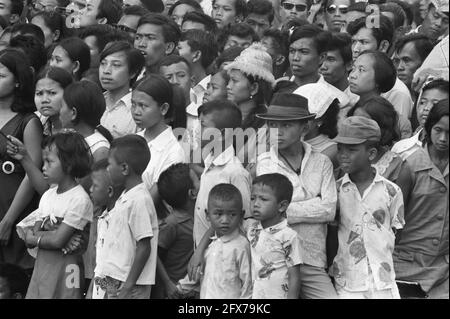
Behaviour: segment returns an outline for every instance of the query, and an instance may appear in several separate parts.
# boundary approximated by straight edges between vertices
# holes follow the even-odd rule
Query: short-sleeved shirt
[[[403,196],[398,186],[376,173],[372,182],[361,196],[357,187],[351,180],[348,174],[338,181],[338,198],[340,211],[338,229],[339,248],[330,271],[335,280],[337,285],[348,291],[368,291],[372,278],[377,290],[391,289],[395,283],[395,275],[392,256],[395,242],[395,235],[392,228],[401,229],[405,223],[404,218]]]
[[[109,149],[110,148],[110,144],[108,140],[101,134],[97,131],[96,131],[91,135],[85,138],[85,140],[88,145],[90,149],[92,154],[94,154],[97,150],[101,148],[105,148]]]
[[[413,103],[409,90],[405,84],[397,77],[393,88],[389,91],[380,95],[388,100],[394,107],[400,117],[407,119],[411,118]]]
[[[250,242],[252,258],[253,294],[252,299],[286,299],[288,292],[288,269],[303,262],[300,240],[296,232],[288,226],[286,218],[278,224],[264,229],[259,221],[252,222],[247,229],[247,237]]]
[[[290,227],[296,231],[300,238],[302,246],[305,250],[304,263],[310,265],[325,268],[327,263],[326,254],[326,245],[327,223],[334,220],[336,207],[337,195],[332,163],[326,155],[312,151],[312,147],[306,143],[302,143],[304,148],[304,155],[301,166],[301,171],[300,176],[279,159],[277,153],[273,147],[270,152],[258,156],[256,172],[257,176],[270,173],[279,173],[289,178],[293,186],[293,193],[292,200],[287,210],[287,220]]]
[[[164,265],[166,271],[171,280],[175,282],[184,277],[187,272],[187,266],[194,250],[193,235],[193,229],[194,219],[192,215],[179,213],[178,211],[174,211],[161,222],[159,232],[158,247],[166,250],[166,255],[161,259]]]
[[[148,143],[151,155],[149,164],[142,175],[143,182],[149,190],[158,180],[161,173],[174,164],[185,162],[185,154],[183,148],[178,142],[170,126],[163,131],[158,136]],[[136,134],[145,138],[145,130],[144,130]]]
[[[250,201],[251,179],[249,172],[243,166],[239,160],[234,154],[234,149],[232,145],[214,159],[210,153],[205,160],[205,168],[200,179],[200,186],[195,206],[194,227],[194,239],[195,245],[198,245],[206,232],[210,228],[210,223],[206,218],[206,212],[209,193],[213,187],[221,183],[228,183],[237,187],[241,193],[243,201],[243,208],[245,212],[245,217],[250,217]]]
[[[204,276],[201,283],[200,294],[200,299],[250,299],[252,295],[251,255],[250,249],[250,245],[246,237],[241,234],[237,228],[233,233],[220,237],[214,236],[208,248],[205,253],[205,263]]]
[[[108,91],[104,93],[106,104],[106,108],[104,113],[100,121],[101,125],[108,129],[114,138],[117,138],[129,134],[133,134],[137,132],[137,127],[132,117],[131,110],[131,99],[132,93],[131,91],[124,96],[115,103],[114,104],[111,100],[110,94]]]
[[[151,238],[151,247],[150,256],[136,282],[137,285],[153,285],[155,282],[155,277],[157,258],[158,232],[159,234],[156,212],[151,196],[143,183],[141,183],[121,195],[116,202],[115,207],[110,211],[105,213],[100,216],[98,221],[97,254],[97,263],[95,271],[95,276],[102,277],[108,276],[123,282],[126,281],[132,266],[135,257],[137,242],[145,238]]]

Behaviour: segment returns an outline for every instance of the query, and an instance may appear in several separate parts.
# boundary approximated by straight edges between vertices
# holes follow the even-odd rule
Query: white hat
[[[273,86],[275,85],[275,79],[273,74],[272,63],[272,59],[270,55],[266,52],[266,48],[260,43],[254,43],[240,53],[241,54],[231,63],[225,66],[224,69],[228,71],[234,69],[239,70],[246,74],[265,80]]]
[[[335,99],[339,99],[335,91],[335,90],[330,89],[330,86],[323,83],[312,83],[301,86],[292,93],[300,95],[308,99],[308,108],[310,113],[316,113],[316,119],[321,118]]]

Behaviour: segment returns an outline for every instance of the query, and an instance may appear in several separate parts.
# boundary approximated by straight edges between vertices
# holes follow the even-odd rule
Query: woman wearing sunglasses
[[[355,1],[349,0],[325,0],[324,6],[325,10],[325,18],[327,26],[329,31],[336,32],[341,32],[345,31],[346,27],[346,16],[348,12],[349,6]]]

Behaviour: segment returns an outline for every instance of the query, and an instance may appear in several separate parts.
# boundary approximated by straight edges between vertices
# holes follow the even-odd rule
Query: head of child
[[[84,41],[79,38],[75,37],[71,37],[63,40],[55,47],[51,55],[50,66],[56,67],[60,67],[66,70],[70,73],[74,75],[75,79],[79,80],[84,72],[89,69],[90,63],[90,50],[88,45]]]
[[[228,100],[215,100],[201,105],[198,111],[201,128],[201,144],[202,148],[208,146],[215,150],[219,149],[223,151],[233,144],[233,129],[241,127],[242,119],[242,114],[238,107],[232,102]]]
[[[62,105],[64,89],[74,81],[72,75],[62,68],[54,67],[48,67],[39,73],[36,79],[35,93],[34,100],[38,111],[44,116],[48,117],[53,120],[59,120],[59,115]]]
[[[338,136],[333,140],[338,143],[338,160],[343,171],[351,176],[362,172],[366,172],[371,169],[371,163],[377,156],[377,151],[381,136],[380,128],[375,121],[366,117],[356,116],[351,116],[344,120],[339,128]]]
[[[92,184],[90,188],[90,196],[95,206],[110,208],[114,203],[117,198],[121,193],[124,189],[119,185],[113,185],[110,176],[107,171],[108,165],[108,159],[105,158],[98,161],[93,164],[91,176]]]
[[[251,206],[253,218],[261,222],[261,223],[264,228],[279,224],[286,216],[286,211],[292,199],[293,191],[293,185],[286,176],[277,173],[260,175],[254,179],[251,194]]]
[[[353,68],[349,76],[349,85],[351,92],[360,96],[364,96],[385,93],[393,88],[396,80],[396,69],[391,59],[386,54],[379,51],[365,51],[359,55],[354,62]]]
[[[417,117],[419,124],[423,127],[426,121],[431,110],[439,101],[444,100],[449,98],[449,82],[441,79],[437,79],[430,82],[424,86],[417,102]]]
[[[221,70],[211,76],[210,82],[207,85],[207,89],[204,95],[203,102],[204,103],[216,100],[227,99],[227,86],[229,79],[228,72]]]
[[[190,99],[190,91],[193,84],[193,75],[190,63],[184,57],[172,54],[167,56],[162,59],[159,65],[159,73],[168,80],[170,84],[174,86],[178,86],[183,92],[184,97],[188,102]]]
[[[73,131],[66,131],[52,135],[46,138],[43,143],[43,174],[49,185],[54,184],[60,184],[67,181],[73,181],[78,178],[83,178],[89,173],[92,161],[92,156],[89,147],[84,138],[80,134]]]
[[[271,136],[271,139],[277,141],[278,151],[285,151],[294,147],[301,147],[301,142],[309,130],[309,121],[315,117],[315,114],[311,114],[308,109],[308,100],[302,96],[296,94],[286,93],[275,94],[266,113],[256,115],[257,117],[265,120],[272,133],[272,129],[276,129],[276,136]]]
[[[161,173],[157,183],[159,193],[166,206],[173,210],[182,211],[186,211],[192,213],[195,206],[195,202],[199,186],[198,179],[193,171],[191,171],[188,164],[179,163],[171,166],[168,169]]]
[[[427,144],[429,148],[433,148],[435,153],[442,154],[448,158],[449,152],[449,100],[447,99],[438,102],[431,110],[427,119],[424,125],[425,135],[426,133],[424,144]]]
[[[99,78],[101,84],[104,89],[112,93],[121,92],[128,92],[129,88],[133,85],[135,81],[145,64],[145,59],[139,50],[135,49],[131,44],[125,41],[115,41],[107,44],[100,56]]]
[[[136,83],[132,93],[132,98],[131,111],[133,119],[138,127],[150,131],[157,129],[161,127],[165,127],[165,118],[169,118],[172,116],[173,108],[171,107],[173,98],[173,91],[170,83],[163,76],[156,74],[149,74],[148,76]]]
[[[141,175],[145,170],[150,160],[150,153],[147,142],[143,137],[136,135],[126,135],[112,141],[108,161],[108,165],[107,170],[113,186],[124,186],[127,191],[135,185],[130,186],[130,181],[141,181]]]
[[[210,192],[208,198],[208,203],[206,213],[207,220],[210,221],[212,227],[216,233],[217,236],[220,237],[231,234],[238,229],[241,224],[244,214],[242,196],[239,190],[234,185],[221,183],[213,187]]]
[[[18,266],[12,264],[2,263],[0,265],[0,300],[5,299],[24,299],[27,291],[30,279],[23,269]]]

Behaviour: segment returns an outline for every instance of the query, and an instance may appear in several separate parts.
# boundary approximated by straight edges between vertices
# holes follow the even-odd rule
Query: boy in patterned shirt
[[[400,299],[396,283],[392,257],[395,241],[395,230],[403,228],[404,220],[403,196],[399,187],[381,176],[371,164],[376,156],[377,148],[381,135],[379,125],[374,121],[365,117],[353,116],[344,120],[339,130],[338,136],[334,139],[338,144],[338,160],[345,173],[344,177],[337,182],[339,210],[338,221],[338,230],[339,248],[329,274],[335,278],[335,287],[340,298],[345,299]]]

